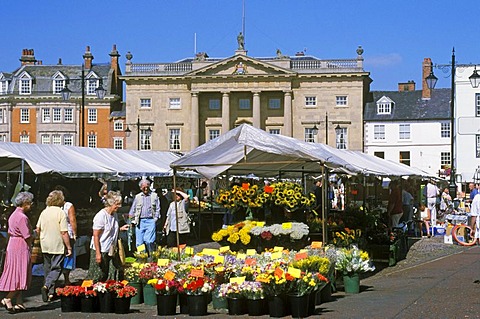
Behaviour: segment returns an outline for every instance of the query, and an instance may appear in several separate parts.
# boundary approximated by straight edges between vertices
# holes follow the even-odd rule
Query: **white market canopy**
[[[98,148],[92,148],[56,145],[49,145],[5,142],[0,142],[0,172],[22,172],[22,168],[26,172],[31,172],[38,175],[43,174],[58,174],[68,177],[101,177],[106,179],[117,180],[127,179],[144,176],[172,176],[173,172],[169,164],[181,156],[171,152],[121,150]],[[193,173],[186,176],[199,176]]]
[[[359,152],[340,150],[318,143],[309,143],[281,135],[273,135],[247,124],[243,124],[226,133],[198,147],[172,163],[171,167],[177,169],[192,169],[208,178],[212,178],[226,171],[233,175],[246,175],[250,173],[264,177],[277,175],[281,172],[320,171],[322,164],[334,171],[352,174],[359,174],[385,176],[414,176],[418,177],[427,176],[427,173],[403,164],[396,163]]]

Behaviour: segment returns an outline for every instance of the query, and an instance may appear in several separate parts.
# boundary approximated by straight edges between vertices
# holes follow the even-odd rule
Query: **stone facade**
[[[210,59],[206,53],[199,53],[194,59],[187,59],[174,63],[132,63],[132,54],[128,53],[125,74],[122,78],[126,84],[126,116],[128,124],[136,126],[127,142],[127,148],[135,149],[139,140],[137,133],[141,134],[139,149],[148,149],[148,139],[153,150],[186,152],[242,123],[247,123],[272,133],[277,133],[303,140],[322,143],[327,141],[325,132],[328,131],[328,144],[336,147],[339,137],[334,128],[342,128],[343,147],[353,150],[363,150],[363,109],[369,94],[370,76],[363,68],[363,50],[359,47],[356,59],[323,60],[301,54],[289,57],[277,52],[277,56],[269,58],[253,58],[248,56],[246,50],[238,49],[233,56],[223,59]],[[316,125],[319,133],[313,134],[311,130]]]

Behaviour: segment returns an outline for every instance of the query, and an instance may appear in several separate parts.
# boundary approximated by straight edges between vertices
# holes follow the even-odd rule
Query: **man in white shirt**
[[[480,228],[478,224],[478,218],[480,215],[480,194],[477,192],[472,201],[471,206],[470,212],[471,214],[471,228],[475,235],[475,238],[480,238]]]
[[[430,211],[431,215],[431,219],[432,227],[436,226],[437,218],[437,211],[436,206],[437,198],[440,194],[439,189],[436,185],[435,181],[433,179],[428,182],[426,186],[427,206]]]

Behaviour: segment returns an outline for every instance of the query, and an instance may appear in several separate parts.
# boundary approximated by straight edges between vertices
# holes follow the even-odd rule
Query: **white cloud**
[[[400,64],[402,61],[402,57],[400,54],[396,53],[392,53],[390,54],[382,55],[370,57],[365,57],[365,64],[372,67],[379,67],[392,66]]]

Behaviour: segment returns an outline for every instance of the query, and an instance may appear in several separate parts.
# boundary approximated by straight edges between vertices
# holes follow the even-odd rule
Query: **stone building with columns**
[[[205,53],[199,53],[193,58],[188,58],[172,63],[133,63],[133,54],[127,52],[125,74],[120,78],[126,82],[126,120],[131,133],[127,140],[126,149],[147,149],[167,151],[187,152],[243,123],[247,123],[273,134],[281,134],[310,142],[326,143],[334,147],[355,150],[363,150],[363,110],[369,96],[371,79],[363,67],[363,49],[358,46],[356,58],[324,60],[300,52],[292,56],[285,56],[278,49],[275,56],[264,58],[249,57],[243,45],[238,47],[233,56],[225,58],[211,58]]]

